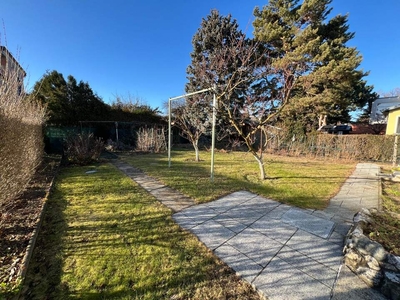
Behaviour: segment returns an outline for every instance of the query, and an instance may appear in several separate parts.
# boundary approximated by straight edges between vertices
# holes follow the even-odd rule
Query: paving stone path
[[[194,201],[188,197],[164,185],[158,181],[151,177],[146,175],[140,170],[132,166],[127,163],[120,160],[110,160],[114,165],[129,177],[140,185],[162,203],[168,207],[173,211],[176,212],[189,207],[195,205]]]
[[[343,268],[342,274],[346,276],[338,276],[342,263],[343,240],[351,225],[353,216],[361,207],[372,208],[379,208],[379,181],[376,175],[380,171],[376,164],[363,163],[358,164],[354,172],[346,181],[337,195],[331,199],[329,206],[323,211],[317,210],[301,209],[280,203],[247,191],[239,191],[208,203],[196,205],[193,200],[162,184],[121,160],[112,160],[113,164],[148,191],[174,212],[173,218],[181,227],[190,231],[240,276],[269,299],[384,299],[376,292],[368,288],[356,277]]]

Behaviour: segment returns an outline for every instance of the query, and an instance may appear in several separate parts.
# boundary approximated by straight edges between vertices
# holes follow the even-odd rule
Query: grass
[[[387,211],[394,212],[392,213],[400,214],[400,183],[398,182],[384,181],[382,183],[382,208]]]
[[[382,196],[381,201],[382,211],[373,214],[373,222],[366,228],[364,233],[368,235],[373,240],[382,244],[387,251],[395,255],[400,256],[400,183],[391,181],[383,180],[382,183]],[[383,173],[391,174],[393,170],[390,165],[386,164],[381,166]]]
[[[110,164],[102,164],[90,167],[69,167],[62,170],[58,177],[53,191],[48,201],[44,220],[28,271],[23,291],[23,299],[212,299],[259,299],[258,295],[250,285],[241,280],[192,235],[182,229],[172,220],[170,212],[143,189],[124,175]],[[90,169],[97,172],[89,174],[85,173]]]
[[[215,173],[214,182],[210,182],[210,153],[203,151],[200,156],[204,160],[199,162],[193,162],[193,151],[173,151],[171,168],[168,168],[168,159],[165,154],[127,155],[120,155],[124,160],[170,186],[193,198],[199,203],[211,201],[223,195],[239,190],[248,190],[278,201],[304,208],[322,209],[326,207],[330,198],[338,192],[342,184],[354,169],[355,163],[328,161],[267,155],[265,159],[266,174],[270,179],[260,181],[258,166],[251,154],[245,152],[215,153]]]

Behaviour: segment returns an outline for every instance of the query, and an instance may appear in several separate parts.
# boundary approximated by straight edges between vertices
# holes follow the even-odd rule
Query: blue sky
[[[130,0],[1,0],[0,18],[4,22],[5,30],[1,29],[1,45],[6,45],[14,55],[18,55],[21,64],[27,71],[28,87],[33,85],[48,70],[56,70],[66,77],[71,74],[78,80],[87,81],[94,91],[107,103],[113,100],[115,95],[131,95],[141,99],[154,108],[161,107],[171,97],[183,94],[186,81],[186,68],[190,63],[191,41],[202,20],[215,8],[225,15],[229,13],[237,20],[242,30],[251,36],[254,6],[263,7],[268,1],[255,0]],[[367,78],[368,84],[373,85],[376,92],[386,92],[400,86],[400,30],[398,26],[398,14],[400,10],[400,1],[396,0],[332,0],[333,14],[349,14],[350,31],[355,32],[356,36],[348,45],[357,47],[364,59],[360,69],[371,72]]]

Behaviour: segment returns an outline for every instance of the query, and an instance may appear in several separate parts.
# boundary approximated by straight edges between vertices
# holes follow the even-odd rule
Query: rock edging
[[[386,251],[381,244],[371,240],[363,233],[363,229],[367,224],[371,223],[371,212],[367,209],[363,209],[353,217],[353,225],[347,234],[344,249],[343,248],[345,265],[369,286],[379,290],[384,295],[390,299],[400,300],[400,257],[391,254]]]

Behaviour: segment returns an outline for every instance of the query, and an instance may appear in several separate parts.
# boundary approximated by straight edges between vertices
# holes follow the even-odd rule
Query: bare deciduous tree
[[[391,97],[400,96],[400,87],[397,87],[387,92],[379,92],[379,95],[382,97]]]
[[[211,56],[205,57],[201,68],[198,68],[196,76],[207,78],[210,87],[216,84],[216,90],[218,106],[217,108],[219,117],[226,121],[235,132],[242,139],[253,156],[259,165],[260,175],[260,179],[265,179],[266,176],[263,159],[263,148],[267,134],[267,125],[273,124],[279,114],[283,108],[289,101],[289,97],[284,97],[279,100],[275,94],[277,82],[268,80],[269,75],[273,74],[274,70],[268,62],[269,58],[266,50],[263,50],[259,43],[247,40],[244,35],[231,41],[228,46],[222,47]],[[227,69],[232,70],[229,74],[225,74]],[[219,74],[224,74],[222,79]]]
[[[199,143],[200,137],[206,133],[210,128],[211,124],[210,115],[210,109],[212,108],[208,105],[206,100],[207,96],[202,97],[197,95],[196,99],[191,101],[187,103],[183,100],[175,102],[173,108],[174,125],[180,129],[180,135],[190,141],[195,151],[195,161],[200,161],[199,150]]]

